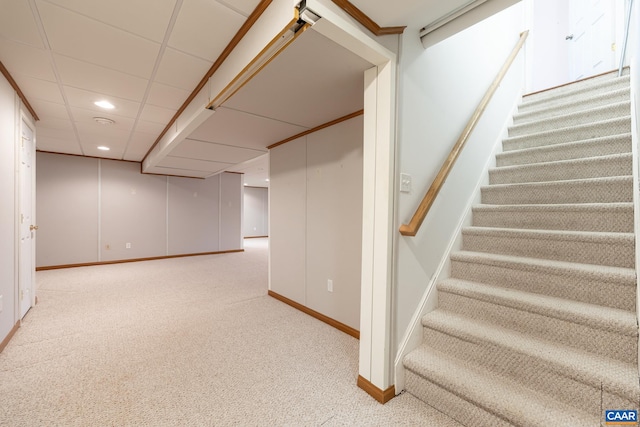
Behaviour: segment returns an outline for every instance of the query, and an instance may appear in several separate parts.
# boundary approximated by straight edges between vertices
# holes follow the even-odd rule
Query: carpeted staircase
[[[497,155],[497,167],[489,171],[490,185],[481,189],[481,204],[474,207],[472,225],[462,230],[462,250],[451,255],[451,278],[438,284],[438,309],[423,316],[424,343],[405,358],[407,391],[465,426],[603,426],[605,409],[638,409],[640,394],[638,371],[638,329],[636,317],[636,285],[629,77],[609,74],[525,97],[503,144],[503,152]]]

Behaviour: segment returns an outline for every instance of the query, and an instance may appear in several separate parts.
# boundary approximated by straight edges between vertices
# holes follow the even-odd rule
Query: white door
[[[18,294],[20,314],[20,318],[24,317],[27,312],[35,303],[34,285],[35,267],[35,232],[37,228],[34,222],[35,217],[34,212],[34,178],[35,174],[34,170],[35,146],[33,131],[23,118],[21,125],[20,166],[20,212],[19,225],[20,241],[19,264],[19,290]]]
[[[571,81],[585,78],[613,70],[617,68],[616,59],[616,5],[620,0],[570,0],[569,11],[570,28],[566,39],[570,44],[570,77]]]

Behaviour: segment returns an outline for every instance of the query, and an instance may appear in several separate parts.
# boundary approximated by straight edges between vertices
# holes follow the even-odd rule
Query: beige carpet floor
[[[0,356],[0,426],[455,426],[459,425],[406,393],[381,406],[356,386],[359,341],[266,295],[267,291],[267,239],[246,240],[245,253],[195,257],[37,272],[39,304],[27,314],[19,331]]]

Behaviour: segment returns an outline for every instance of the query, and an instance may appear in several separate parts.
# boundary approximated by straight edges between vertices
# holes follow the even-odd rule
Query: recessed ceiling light
[[[270,182],[269,181],[268,177],[267,179],[265,179],[266,182]]]
[[[94,121],[102,125],[111,125],[115,124],[115,121],[111,119],[102,117],[93,117]]]
[[[103,101],[98,101],[94,103],[95,105],[105,109],[114,109],[115,107],[114,105],[109,102],[105,100],[101,100]]]
[[[103,146],[98,146],[97,148],[100,150],[105,151],[109,151],[110,149],[109,147]]]
[[[244,186],[248,186],[248,184],[246,183],[244,183]]]

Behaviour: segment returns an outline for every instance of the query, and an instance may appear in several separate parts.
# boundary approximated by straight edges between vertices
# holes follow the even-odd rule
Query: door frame
[[[24,262],[20,248],[21,231],[20,226],[20,218],[23,198],[27,197],[31,198],[31,219],[33,225],[37,224],[36,211],[36,129],[34,120],[20,107],[16,122],[16,171],[15,175],[16,225],[16,270],[17,272],[15,284],[15,305],[16,321],[21,321],[23,317],[21,312],[20,295],[23,270],[22,263]],[[22,189],[22,158],[23,152],[21,148],[22,136],[22,132],[25,126],[32,130],[33,148],[31,170],[31,194],[24,195]],[[32,239],[30,260],[27,260],[30,264],[29,270],[31,275],[30,298],[30,307],[35,306],[36,300],[35,266],[36,264],[36,233],[33,233]]]

